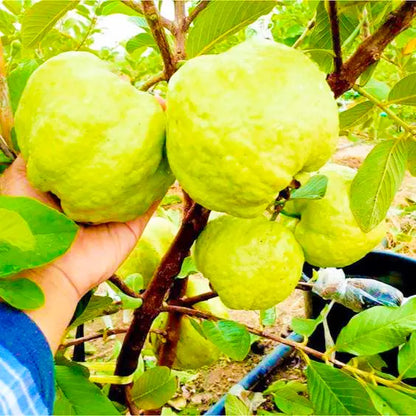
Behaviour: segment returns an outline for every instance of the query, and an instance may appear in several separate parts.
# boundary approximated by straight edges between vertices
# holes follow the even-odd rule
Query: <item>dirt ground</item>
[[[201,413],[205,411],[265,357],[276,345],[271,341],[259,340],[255,344],[246,360],[242,362],[234,362],[224,358],[211,367],[200,369],[181,386],[181,392],[169,403],[175,412],[181,411],[185,414],[198,414],[197,409]],[[389,212],[389,230],[384,247],[390,250],[404,254],[416,258],[416,241],[414,237],[416,225],[416,214],[412,207],[416,201],[416,179],[407,174]],[[304,303],[304,294],[297,289],[290,297],[277,306],[277,318],[274,326],[268,329],[271,333],[282,334],[288,333],[291,318],[295,316],[300,317],[305,316]],[[338,150],[333,158],[334,162],[355,168],[358,168],[372,147],[371,145],[353,143],[345,139],[341,139]],[[122,339],[122,335],[105,341],[97,340],[87,344],[87,349],[90,353],[88,360],[101,358],[105,361],[114,360],[114,352]],[[303,379],[302,371],[304,366],[302,362],[296,355],[292,355],[270,378],[267,382],[279,379]],[[257,313],[252,311],[231,311],[230,316],[237,321],[255,326],[259,326],[260,319]],[[87,326],[87,334],[103,328],[103,321],[100,319]],[[114,326],[127,326],[127,322],[123,324],[120,313],[112,317]],[[273,405],[267,402],[261,406],[267,410],[273,410]],[[178,190],[173,190],[174,195]]]

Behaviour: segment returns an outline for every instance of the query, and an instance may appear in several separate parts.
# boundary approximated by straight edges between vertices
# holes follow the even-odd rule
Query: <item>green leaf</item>
[[[120,414],[109,399],[105,396],[97,386],[89,381],[85,371],[85,367],[73,364],[71,366],[55,365],[56,395],[54,410],[53,415],[116,415]]]
[[[3,5],[11,12],[16,15],[18,15],[21,13],[23,6],[23,0],[3,0]]]
[[[21,32],[23,45],[27,47],[35,47],[57,22],[60,19],[70,10],[74,8],[78,5],[79,1],[67,0],[41,0],[33,5],[31,8],[26,11],[22,20]]]
[[[359,103],[348,109],[344,111],[339,113],[340,130],[348,129],[365,121],[369,115],[370,111],[374,108],[374,103],[370,101],[365,101],[360,103]]]
[[[193,274],[199,273],[198,272],[194,260],[192,256],[187,256],[184,260],[182,264],[181,269],[177,277],[179,279],[185,278]]]
[[[407,76],[396,83],[392,88],[388,97],[388,102],[393,103],[402,104],[416,106],[416,72]]]
[[[246,416],[250,414],[250,410],[246,405],[246,404],[239,399],[239,398],[234,395],[230,394],[226,394],[225,405],[225,415],[228,416]]]
[[[351,209],[358,224],[364,232],[368,232],[378,225],[385,217],[392,201],[403,179],[406,168],[407,156],[406,141],[400,140],[388,140],[380,143],[375,146],[366,158],[357,173],[351,185],[350,196],[350,203]]]
[[[169,368],[165,367],[154,367],[145,372],[136,379],[131,390],[131,397],[136,406],[145,410],[156,409],[162,407],[167,401],[171,399],[176,392],[177,386],[176,377],[172,376]]]
[[[122,303],[122,309],[135,309],[140,307],[143,303],[142,299],[129,296],[125,294],[114,285],[110,282],[107,283],[116,291],[117,295],[119,296]],[[135,273],[128,276],[124,279],[124,283],[131,289],[137,293],[144,289],[144,285],[143,276],[139,273]]]
[[[81,314],[70,324],[69,329],[74,328],[84,323],[106,314],[115,313],[120,310],[120,306],[113,305],[113,299],[108,296],[97,296],[93,295],[90,300],[87,306]]]
[[[416,176],[416,141],[412,140],[413,139],[409,139],[406,141],[407,149],[407,168],[410,173],[412,176]]]
[[[261,16],[267,14],[272,10],[276,3],[275,1],[255,1],[233,0],[212,0],[206,9],[201,12],[194,21],[194,24],[189,33],[186,45],[187,56],[190,58],[207,53],[215,44],[223,40],[228,36],[234,33],[257,20]]]
[[[386,351],[404,343],[408,335],[412,332],[416,330],[416,298],[410,300],[406,303],[398,308],[381,306],[377,306],[362,312],[353,317],[345,327],[341,331],[336,342],[336,350],[342,352],[346,352],[357,355],[371,355]]]
[[[12,35],[16,30],[14,26],[14,24],[16,21],[16,17],[9,13],[4,10],[0,9],[0,32],[4,35]]]
[[[0,225],[0,250],[5,244],[13,246],[23,251],[33,250],[36,245],[36,240],[27,222],[16,212],[8,209],[0,208],[0,216],[1,220]]]
[[[315,175],[310,178],[306,184],[295,190],[290,194],[290,199],[321,199],[325,195],[327,187],[328,179],[325,175]]]
[[[250,334],[244,326],[234,321],[223,320],[215,323],[211,321],[203,321],[201,325],[203,331],[206,338],[219,348],[224,354],[237,361],[242,361],[247,355],[250,349]]]
[[[276,322],[276,316],[277,318],[276,311],[276,307],[273,307],[266,310],[261,310],[260,313],[260,317],[262,325],[266,326],[270,326],[275,324],[274,323]]]
[[[29,279],[23,278],[17,279],[0,279],[0,298],[10,305],[18,309],[31,310],[41,307],[44,303],[45,298],[43,293],[39,286]]]
[[[295,332],[301,335],[308,337],[315,331],[317,327],[322,321],[322,319],[320,323],[317,319],[297,318],[296,317],[292,318],[291,326],[294,332]]]
[[[414,415],[416,407],[416,400],[409,396],[394,389],[381,386],[367,385],[367,390],[374,405],[378,413],[384,416],[397,415]]]
[[[290,415],[308,415],[313,413],[314,411],[312,403],[305,397],[298,394],[296,390],[291,388],[289,384],[285,387],[281,388],[274,391],[273,395],[276,406],[283,412]]]
[[[78,228],[74,222],[56,210],[44,205],[38,201],[30,198],[18,197],[0,196],[1,221],[0,230],[0,276],[15,274],[23,270],[40,266],[51,261],[67,251],[75,237]],[[18,233],[18,236],[12,237],[14,232]],[[21,238],[21,242],[17,241],[16,237]]]
[[[135,51],[137,49],[143,47],[155,47],[157,46],[154,39],[150,34],[146,33],[141,33],[137,35],[128,40],[126,44],[126,48],[127,52],[131,53]]]
[[[126,5],[120,0],[107,0],[109,1],[104,1],[101,5],[97,10],[97,15],[107,16],[113,14],[122,14],[130,16],[137,16],[141,15],[131,8]]]
[[[7,79],[10,95],[11,104],[13,112],[15,112],[17,108],[21,96],[28,80],[31,75],[36,69],[39,65],[37,61],[33,59],[31,59],[20,62],[14,70],[8,75]]]
[[[390,90],[389,86],[384,82],[379,81],[374,79],[371,79],[364,88],[364,90],[372,96],[375,97],[379,100],[386,100],[389,94]]]
[[[360,383],[350,376],[339,370],[324,364],[313,361],[310,362],[307,369],[308,388],[310,399],[313,404],[316,415],[374,415],[376,412],[365,389]]]
[[[416,332],[414,332],[409,339],[403,346],[400,350],[398,356],[398,367],[399,373],[403,379],[410,378],[416,378]]]

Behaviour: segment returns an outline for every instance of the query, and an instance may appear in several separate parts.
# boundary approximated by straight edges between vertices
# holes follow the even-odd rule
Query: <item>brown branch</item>
[[[175,22],[176,30],[174,34],[175,36],[175,43],[176,49],[175,47],[176,62],[180,61],[185,59],[186,54],[185,50],[186,32],[184,28],[186,19],[185,14],[185,0],[174,0],[175,16]]]
[[[311,348],[305,345],[278,335],[274,335],[246,324],[242,324],[249,332],[255,335],[275,341],[302,351],[309,355],[325,361],[328,360],[324,353]],[[224,319],[214,315],[194,309],[180,306],[165,304],[160,311],[171,312],[176,312],[202,319],[214,321],[219,321]],[[344,366],[345,364],[340,362],[337,360],[330,360],[334,365]]]
[[[334,97],[338,97],[346,91],[352,88],[359,76],[371,65],[379,60],[383,51],[386,47],[396,36],[409,27],[416,14],[416,2],[407,0],[400,7],[390,14],[382,26],[374,33],[362,42],[355,52],[342,66],[340,71],[329,74],[327,80],[330,87],[334,93]]]
[[[60,349],[64,349],[84,343],[89,341],[114,335],[126,333],[128,329],[126,328],[119,328],[115,329],[109,329],[109,330],[93,334],[78,338],[72,340],[65,343],[60,346]]]
[[[342,66],[342,57],[341,42],[339,24],[337,9],[337,5],[336,0],[329,0],[328,5],[328,12],[331,26],[332,44],[333,49],[334,53],[334,73],[338,74],[341,70]]]
[[[180,299],[180,305],[185,306],[191,306],[200,302],[206,301],[213,298],[217,297],[218,295],[216,292],[212,291],[205,293],[191,297],[187,297]]]
[[[183,30],[186,32],[191,24],[199,14],[202,10],[203,10],[209,5],[210,1],[211,0],[201,0],[195,7],[190,14],[186,18],[184,23]]]
[[[152,32],[154,38],[157,44],[161,54],[164,65],[164,70],[167,81],[171,77],[176,70],[176,61],[172,53],[162,24],[161,17],[157,8],[153,0],[143,0],[142,5],[143,13]]]
[[[160,264],[148,286],[143,296],[143,303],[141,307],[135,310],[133,320],[127,333],[120,353],[118,358],[115,375],[126,376],[132,374],[137,367],[139,356],[153,321],[159,313],[166,295],[173,283],[175,278],[180,271],[182,263],[189,251],[193,243],[205,226],[207,222],[210,211],[204,208],[198,204],[194,203],[187,213],[183,221],[180,229],[171,246],[163,258]],[[110,397],[114,400],[124,403],[126,399],[123,386],[112,385],[110,392]]]
[[[127,295],[131,297],[138,298],[143,298],[143,295],[140,294],[131,289],[121,278],[116,275],[112,275],[108,280],[113,284],[122,292]]]
[[[130,7],[130,8],[138,13],[143,15],[144,13],[143,7],[137,1],[129,0],[121,0],[126,6]],[[163,27],[167,28],[172,34],[174,31],[174,25],[172,21],[162,16],[160,16],[160,21]]]
[[[156,75],[145,82],[143,84],[140,88],[141,91],[147,91],[156,84],[162,81],[164,81],[166,80],[166,76],[163,72]]]
[[[14,123],[13,118],[13,114],[11,106],[9,93],[7,81],[7,75],[6,64],[4,56],[3,46],[0,38],[0,132],[3,139],[4,139],[2,145],[2,151],[9,157],[14,158],[12,148],[13,150],[11,135],[11,131]],[[6,154],[7,150],[9,151],[9,155]],[[5,152],[3,149],[7,149]]]
[[[169,312],[165,329],[166,333],[165,342],[161,343],[158,352],[158,365],[172,368],[176,358],[176,351],[180,336],[180,332],[182,317],[182,313],[173,312]],[[169,303],[175,304],[179,299],[185,295],[188,281],[188,277],[184,279],[176,279],[170,291],[169,299]]]
[[[4,154],[7,157],[12,160],[14,160],[16,157],[15,153],[9,147],[6,142],[4,138],[0,134],[0,149]]]

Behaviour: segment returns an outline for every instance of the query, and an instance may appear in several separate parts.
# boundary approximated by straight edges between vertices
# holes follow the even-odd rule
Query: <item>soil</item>
[[[172,410],[186,414],[196,414],[204,412],[263,359],[276,345],[273,341],[259,340],[253,344],[252,350],[243,362],[236,362],[223,358],[216,364],[208,368],[203,368],[198,371],[185,383],[181,385],[180,391],[170,403]],[[416,201],[416,178],[407,173],[388,216],[389,231],[384,245],[387,249],[416,258],[416,239],[413,238],[416,232],[416,215],[412,208]],[[296,290],[289,298],[277,306],[277,318],[274,326],[266,328],[272,333],[279,334],[288,334],[292,317],[305,317],[304,295],[302,291]],[[333,158],[334,162],[355,168],[359,167],[373,146],[369,144],[361,144],[353,143],[345,139],[340,139],[338,150]],[[87,351],[91,352],[86,361],[98,360],[107,361],[114,361],[123,335],[119,335],[105,340],[100,339],[87,343]],[[286,361],[284,365],[277,369],[257,390],[262,391],[270,383],[276,380],[304,380],[303,370],[304,366],[302,360],[293,353]],[[231,311],[230,315],[234,320],[254,326],[260,327],[260,318],[258,312],[248,311]],[[86,334],[94,333],[104,327],[102,319],[98,319],[87,325]],[[127,322],[123,323],[122,314],[112,315],[113,327],[127,327]],[[261,408],[270,411],[276,410],[270,399],[261,405]],[[179,195],[181,190],[175,185],[168,194]],[[180,210],[179,203],[169,207]]]

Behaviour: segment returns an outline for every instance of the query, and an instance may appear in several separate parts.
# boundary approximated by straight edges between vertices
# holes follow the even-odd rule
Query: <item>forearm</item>
[[[55,265],[51,264],[41,268],[27,271],[22,274],[36,283],[43,291],[45,298],[45,303],[41,308],[25,312],[38,326],[45,336],[53,353],[55,353],[59,345],[67,327],[72,317],[78,302],[81,297],[72,283],[62,270]]]

